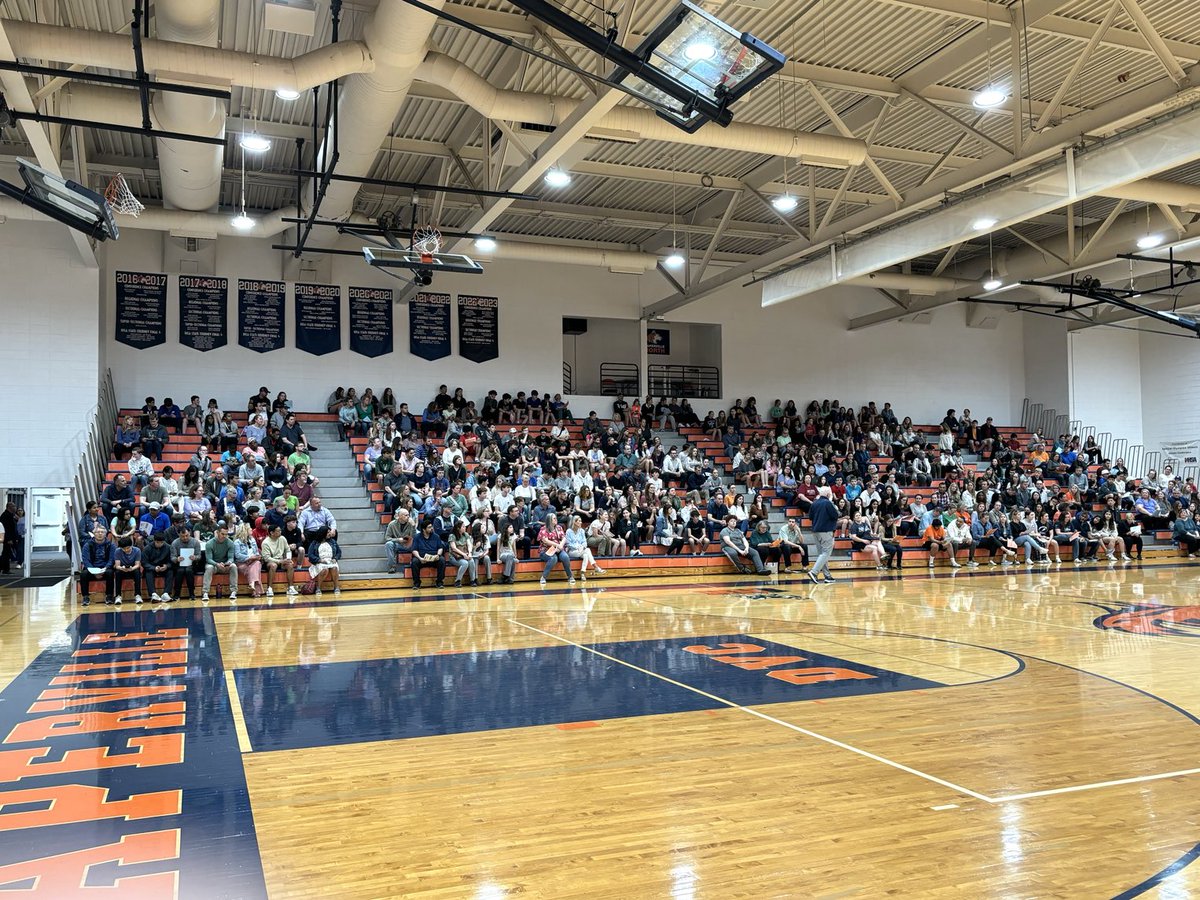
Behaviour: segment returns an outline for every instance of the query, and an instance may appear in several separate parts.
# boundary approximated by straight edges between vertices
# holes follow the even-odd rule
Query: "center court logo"
[[[1121,631],[1132,634],[1163,636],[1200,637],[1200,606],[1178,606],[1138,603],[1131,603],[1113,607],[1097,604],[1089,604],[1106,610],[1106,614],[1092,620],[1095,626],[1102,629]]]

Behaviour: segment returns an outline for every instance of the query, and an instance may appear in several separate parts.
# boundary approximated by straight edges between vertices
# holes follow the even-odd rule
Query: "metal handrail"
[[[651,393],[660,396],[714,398],[720,397],[721,385],[721,377],[719,368],[712,366],[703,366],[676,364],[650,364],[647,369],[648,379],[648,388]]]
[[[600,394],[605,395],[612,395],[623,394],[635,397],[639,392],[640,376],[640,366],[634,363],[602,362],[600,366]]]
[[[573,370],[570,364],[565,361],[563,363],[563,392],[567,394],[574,393]]]

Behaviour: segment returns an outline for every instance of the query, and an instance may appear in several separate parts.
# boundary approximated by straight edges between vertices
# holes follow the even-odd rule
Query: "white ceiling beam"
[[[731,269],[719,276],[691,287],[686,295],[677,293],[643,308],[644,315],[662,314],[688,304],[730,283],[826,247],[835,238],[869,231],[927,209],[941,201],[947,193],[966,191],[1058,155],[1063,148],[1074,145],[1083,135],[1109,133],[1162,112],[1189,94],[1167,77],[1144,85],[1032,137],[1025,145],[1022,158],[997,151],[968,166],[948,173],[907,192],[904,204],[894,211],[872,207],[847,217],[812,235],[813,244],[797,240],[791,247],[781,247],[763,255],[753,263]],[[1031,24],[1061,5],[1059,0],[1028,0],[1026,13]],[[1200,72],[1194,67],[1188,74],[1187,84],[1193,88],[1200,83]]]
[[[1184,70],[1163,38],[1151,22],[1137,0],[1120,0],[1121,4],[1162,65],[1167,74],[1177,83],[1181,83],[1185,77]]]
[[[877,0],[882,3],[940,13],[950,17],[984,23],[990,20],[993,26],[1010,27],[1008,5],[994,0]],[[1086,42],[1091,38],[1097,27],[1095,23],[1062,15],[1050,14],[1036,18],[1028,14],[1028,27],[1032,31],[1057,37]],[[1111,29],[1103,42],[1103,46],[1145,54],[1155,54],[1155,50],[1143,35],[1126,29]],[[1164,40],[1165,47],[1176,59],[1189,63],[1200,61],[1200,44],[1175,40]]]

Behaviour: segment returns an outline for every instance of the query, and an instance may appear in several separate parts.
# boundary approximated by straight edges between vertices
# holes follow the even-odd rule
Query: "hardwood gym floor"
[[[90,896],[86,888],[116,885],[121,898],[343,898],[1116,897],[1185,898],[1200,890],[1200,805],[1200,606],[1193,606],[1200,566],[1144,566],[860,576],[818,587],[801,578],[596,579],[584,586],[423,593],[417,603],[409,590],[250,603],[83,610],[60,587],[0,593],[0,724],[6,743],[0,756],[0,888],[34,887],[42,897]]]

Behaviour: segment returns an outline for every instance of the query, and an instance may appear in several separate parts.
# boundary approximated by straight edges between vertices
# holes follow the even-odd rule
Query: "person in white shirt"
[[[127,463],[131,483],[136,494],[149,482],[154,472],[153,465],[149,459],[143,455],[142,448],[136,445],[132,448],[130,458]]]
[[[959,564],[955,558],[957,551],[965,546],[968,550],[968,567],[974,568],[979,566],[974,559],[976,544],[972,537],[969,526],[961,518],[956,516],[946,527],[947,538],[951,543],[949,557],[952,566],[958,568]]]

